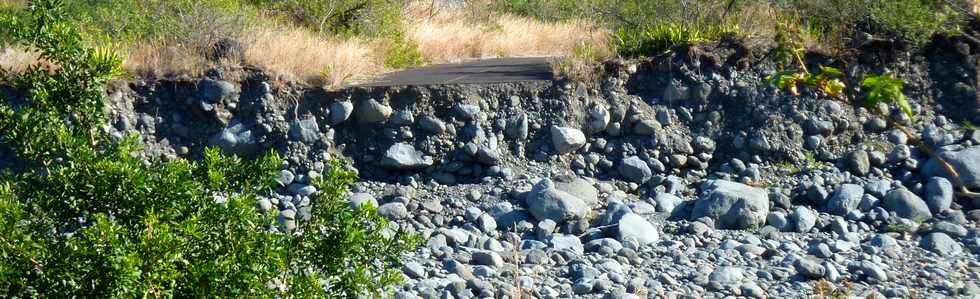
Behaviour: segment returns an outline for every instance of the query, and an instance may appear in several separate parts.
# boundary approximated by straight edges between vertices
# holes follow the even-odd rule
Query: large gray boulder
[[[588,205],[594,205],[598,203],[599,192],[590,181],[576,176],[567,176],[565,177],[558,177],[553,180],[556,189],[560,190],[577,197],[583,200]]]
[[[862,197],[864,194],[864,189],[862,186],[854,184],[842,184],[834,193],[827,202],[826,207],[827,212],[837,215],[843,216],[857,208],[861,201]]]
[[[368,124],[377,124],[385,121],[393,114],[393,109],[389,106],[371,98],[359,102],[354,112],[359,123]]]
[[[939,213],[949,209],[952,203],[954,195],[954,189],[952,183],[944,177],[933,177],[929,179],[925,189],[925,200],[927,205],[932,213]]]
[[[571,219],[584,217],[588,211],[588,206],[584,200],[576,196],[560,190],[555,187],[555,183],[550,179],[546,178],[537,183],[531,190],[526,199],[529,210],[534,217],[539,220],[549,219],[559,223]]]
[[[219,132],[209,138],[209,144],[220,148],[226,152],[244,156],[254,156],[259,152],[260,148],[259,144],[253,135],[253,132],[242,123],[236,123],[223,129]]]
[[[702,194],[696,203],[692,214],[692,218],[708,217],[713,219],[719,228],[734,229],[742,229],[761,226],[765,223],[766,217],[769,211],[769,204],[768,195],[765,190],[726,180],[708,180],[702,186]]]
[[[384,156],[381,160],[381,166],[393,170],[415,170],[427,167],[433,164],[431,157],[425,157],[411,145],[407,143],[395,143],[386,151]]]
[[[945,233],[937,232],[933,232],[922,237],[919,244],[922,248],[933,252],[942,256],[954,255],[962,253],[962,247],[953,239]]]
[[[586,138],[583,132],[577,129],[569,127],[564,127],[552,126],[550,131],[552,144],[557,154],[567,154],[579,149],[586,143]]]
[[[640,184],[645,183],[652,178],[652,172],[646,162],[636,156],[631,156],[622,160],[618,168],[618,170],[623,177],[630,181]]]
[[[641,216],[634,213],[626,213],[619,221],[616,226],[616,230],[620,241],[624,242],[629,239],[632,239],[636,241],[641,245],[651,244],[659,241],[659,234],[656,228],[649,222]]]
[[[980,145],[977,145],[957,151],[949,150],[942,151],[938,154],[952,165],[959,174],[963,184],[970,189],[980,189]],[[952,180],[951,177],[936,159],[932,157],[923,167],[923,173],[927,176],[941,176]]]
[[[922,222],[933,217],[928,206],[920,197],[905,189],[900,188],[888,192],[882,201],[882,205],[886,210],[894,212],[897,216],[918,222]]]
[[[288,133],[290,139],[303,142],[304,143],[313,143],[319,139],[319,128],[316,120],[313,116],[308,118],[295,120],[290,126]]]
[[[349,101],[340,101],[332,103],[329,107],[329,118],[328,120],[330,125],[334,125],[339,124],[347,120],[353,112],[354,108],[353,104]]]

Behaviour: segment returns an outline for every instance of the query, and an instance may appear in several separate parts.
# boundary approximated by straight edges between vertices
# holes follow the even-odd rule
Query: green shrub
[[[737,25],[699,25],[680,23],[658,23],[639,30],[632,29],[622,26],[616,31],[615,41],[619,54],[628,57],[654,55],[679,45],[700,43],[717,40],[726,35],[737,36],[741,31]]]
[[[417,43],[407,39],[400,33],[390,37],[385,48],[384,55],[384,66],[393,69],[397,69],[413,67],[422,65],[427,62],[424,56],[419,49]]]
[[[295,231],[285,232],[274,213],[263,214],[254,207],[260,195],[273,191],[273,176],[282,161],[273,152],[250,162],[208,148],[202,162],[147,160],[140,159],[135,135],[113,144],[102,130],[106,81],[119,71],[119,59],[109,50],[95,50],[83,46],[81,34],[62,19],[60,0],[34,0],[28,21],[5,17],[0,22],[0,28],[21,45],[39,50],[56,68],[36,66],[9,80],[15,88],[27,92],[27,103],[15,105],[12,98],[0,103],[0,142],[14,150],[26,167],[17,174],[0,174],[0,296],[15,298],[103,298],[168,297],[189,298],[352,297],[362,294],[378,296],[401,278],[397,268],[400,256],[416,244],[416,237],[396,231],[371,207],[352,209],[342,195],[357,176],[337,160],[314,184],[321,191],[311,198],[311,220],[299,222]]]
[[[940,0],[884,0],[875,2],[871,7],[870,15],[876,26],[880,26],[883,32],[916,44],[927,42],[935,33],[955,33],[958,27],[958,13],[951,8],[946,1]]]

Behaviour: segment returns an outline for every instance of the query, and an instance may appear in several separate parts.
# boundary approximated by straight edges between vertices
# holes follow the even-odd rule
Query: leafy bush
[[[390,37],[385,47],[384,56],[384,66],[388,68],[397,69],[418,66],[425,64],[426,60],[422,53],[415,42],[406,38],[400,32]]]
[[[81,34],[62,19],[60,0],[34,0],[27,22],[7,17],[0,20],[0,27],[19,44],[37,49],[54,67],[35,66],[10,81],[16,89],[26,92],[26,102],[10,98],[0,103],[0,142],[12,148],[25,166],[21,172],[0,174],[0,292],[0,296],[38,298],[99,297],[123,298],[144,297],[350,297],[362,294],[379,294],[401,278],[395,267],[401,254],[416,244],[416,238],[396,231],[371,207],[352,209],[342,196],[357,175],[338,160],[314,184],[321,191],[311,198],[311,217],[289,232],[279,224],[291,219],[259,212],[255,205],[261,194],[273,191],[273,175],[282,161],[273,152],[250,162],[208,148],[202,162],[147,160],[138,159],[136,136],[115,144],[102,132],[105,82],[119,71],[119,59],[110,51],[83,47]]]
[[[726,35],[737,36],[740,32],[738,25],[696,25],[680,23],[659,23],[637,30],[622,26],[616,31],[615,41],[620,54],[627,57],[636,56],[652,55],[672,48],[679,45],[700,43],[717,40]]]
[[[915,118],[913,112],[907,98],[903,93],[904,85],[904,81],[891,74],[873,75],[868,76],[862,81],[861,86],[867,92],[866,105],[872,109],[876,109],[880,103],[891,104],[895,105],[911,119]]]

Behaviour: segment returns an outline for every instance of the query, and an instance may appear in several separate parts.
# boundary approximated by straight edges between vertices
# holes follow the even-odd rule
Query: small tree
[[[278,228],[275,212],[262,214],[254,207],[261,194],[273,192],[273,176],[281,161],[274,152],[249,162],[208,148],[202,162],[143,160],[136,156],[139,146],[134,136],[114,144],[101,129],[104,122],[105,97],[104,84],[118,72],[120,60],[111,50],[86,48],[77,31],[60,17],[61,0],[37,0],[30,2],[30,17],[27,21],[5,17],[0,22],[0,28],[22,46],[37,50],[46,63],[33,66],[21,75],[3,73],[6,82],[26,94],[26,102],[6,98],[0,105],[0,142],[12,148],[23,167],[16,173],[0,174],[0,296],[15,298],[109,297],[113,298],[158,297],[350,297],[365,294],[380,294],[399,281],[398,258],[416,244],[416,238],[396,231],[371,207],[352,209],[342,195],[358,176],[341,161],[332,161],[327,172],[313,183],[322,191],[312,197],[311,219],[300,223],[294,232]]]

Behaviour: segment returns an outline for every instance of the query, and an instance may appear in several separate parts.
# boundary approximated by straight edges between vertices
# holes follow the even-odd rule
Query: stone
[[[642,217],[633,213],[628,213],[621,218],[616,226],[618,238],[621,242],[625,242],[627,240],[634,240],[641,245],[647,245],[659,241],[659,234],[657,229],[652,224]]]
[[[461,120],[465,122],[469,122],[477,120],[479,117],[480,111],[480,107],[476,105],[466,104],[457,104],[454,110],[456,116]]]
[[[566,154],[575,151],[584,146],[586,142],[586,138],[583,132],[575,128],[552,126],[550,131],[552,144],[556,153],[559,154]]]
[[[426,132],[433,134],[441,134],[445,132],[446,128],[445,123],[437,118],[430,116],[424,116],[419,119],[418,123],[420,128]]]
[[[484,265],[496,268],[498,268],[504,265],[503,259],[498,253],[490,251],[477,251],[472,254],[472,261],[479,265]]]
[[[314,194],[317,190],[315,186],[299,183],[294,183],[287,186],[287,191],[292,194],[303,196],[310,196]]]
[[[805,258],[799,258],[794,263],[794,267],[799,275],[806,278],[811,279],[819,279],[824,277],[826,273],[826,269],[819,263],[815,261]]]
[[[588,109],[589,117],[589,121],[588,126],[589,132],[595,133],[604,131],[610,122],[611,116],[608,110],[605,106],[601,105],[593,105]]]
[[[863,150],[857,150],[848,154],[846,158],[846,164],[848,165],[848,169],[854,174],[860,176],[864,176],[868,174],[870,170],[870,161],[869,156],[867,152]]]
[[[786,216],[783,212],[770,212],[767,216],[766,224],[772,226],[780,231],[787,231],[791,228],[790,223]]]
[[[348,196],[348,201],[352,208],[358,208],[365,205],[369,205],[374,207],[378,207],[378,203],[374,196],[369,193],[353,193]]]
[[[509,117],[506,122],[505,134],[508,138],[512,139],[521,140],[527,139],[529,130],[529,125],[528,120],[526,115],[522,113]]]
[[[793,211],[791,218],[794,223],[793,228],[794,226],[796,232],[807,232],[815,226],[817,219],[817,214],[812,210],[806,207],[802,206],[797,206]]]
[[[662,129],[661,124],[654,119],[642,119],[636,123],[633,129],[633,133],[643,136],[651,136],[655,134]]]
[[[584,253],[584,247],[581,241],[578,237],[572,235],[558,234],[552,234],[548,239],[548,243],[549,247],[556,251],[561,251],[566,250],[580,255]]]
[[[319,128],[315,118],[309,117],[310,118],[296,120],[291,124],[288,133],[291,140],[307,143],[312,143],[319,140]]]
[[[209,144],[220,148],[224,151],[230,153],[245,156],[254,156],[261,149],[258,143],[255,139],[251,130],[247,128],[241,123],[236,123],[223,129],[214,135],[209,140]]]
[[[427,277],[426,272],[423,266],[416,262],[410,261],[403,264],[402,268],[402,272],[406,274],[408,277],[416,279],[423,279]]]
[[[952,204],[954,193],[953,185],[949,180],[943,177],[933,177],[928,180],[925,190],[925,197],[924,199],[931,212],[935,214],[948,210]]]
[[[743,284],[739,287],[742,294],[744,296],[752,298],[760,298],[758,299],[766,298],[766,292],[757,284],[752,282],[748,282]]]
[[[372,98],[370,98],[359,102],[354,112],[356,114],[356,118],[359,123],[366,124],[376,124],[384,122],[392,115],[393,111],[391,107]]]
[[[287,170],[283,169],[285,170],[280,170],[279,173],[276,178],[276,182],[281,186],[287,186],[293,183],[295,178],[295,176],[292,171]]]
[[[843,216],[858,207],[864,194],[864,189],[862,186],[854,184],[842,184],[827,201],[826,211],[832,214]]]
[[[620,174],[629,181],[640,184],[644,184],[652,178],[652,172],[646,162],[636,156],[631,156],[622,160],[618,168]]]
[[[967,188],[974,189],[980,189],[980,144],[957,151],[947,150],[940,151],[939,155],[942,157],[957,170],[963,183]],[[949,179],[950,176],[935,158],[931,158],[923,167],[922,174],[927,177],[936,176],[941,176]]]
[[[897,216],[918,222],[922,222],[933,217],[929,208],[923,200],[912,192],[905,189],[899,188],[889,192],[882,201],[882,206],[887,210],[895,213]]]
[[[531,190],[526,199],[529,210],[534,217],[539,220],[549,219],[559,223],[575,218],[582,218],[588,213],[588,206],[581,198],[555,188],[555,183],[550,179],[546,178],[537,183]]]
[[[588,205],[593,205],[599,202],[599,192],[593,185],[591,182],[580,177],[570,176],[562,176],[553,179],[555,189],[566,192],[583,200]]]
[[[329,107],[329,116],[328,121],[330,125],[336,125],[344,122],[349,119],[354,109],[352,102],[348,101],[338,101],[332,103]]]
[[[393,170],[416,170],[430,166],[434,163],[430,157],[425,157],[411,145],[407,143],[396,143],[387,149],[384,156],[381,160],[381,166]]]
[[[946,234],[939,232],[933,232],[922,237],[919,244],[922,248],[930,251],[942,256],[956,255],[962,253],[962,246]]]
[[[740,285],[745,278],[744,271],[743,269],[735,267],[719,267],[709,274],[708,279],[709,282],[716,283],[724,287],[731,287]]]
[[[234,83],[228,81],[205,78],[198,83],[198,95],[204,102],[211,103],[234,102],[238,100],[237,99],[241,91],[240,86]]]
[[[753,227],[761,227],[764,223],[769,210],[768,194],[765,190],[734,182],[723,180],[708,180],[702,186],[702,195],[696,203],[692,215],[694,219],[705,217],[713,219],[719,228],[742,229]]]
[[[661,212],[673,213],[678,206],[684,201],[675,195],[668,193],[663,192],[659,192],[654,196],[654,201],[656,204],[656,211]]]
[[[378,213],[381,215],[391,219],[402,219],[406,218],[409,214],[408,210],[405,204],[400,202],[393,202],[381,205],[378,209]]]

